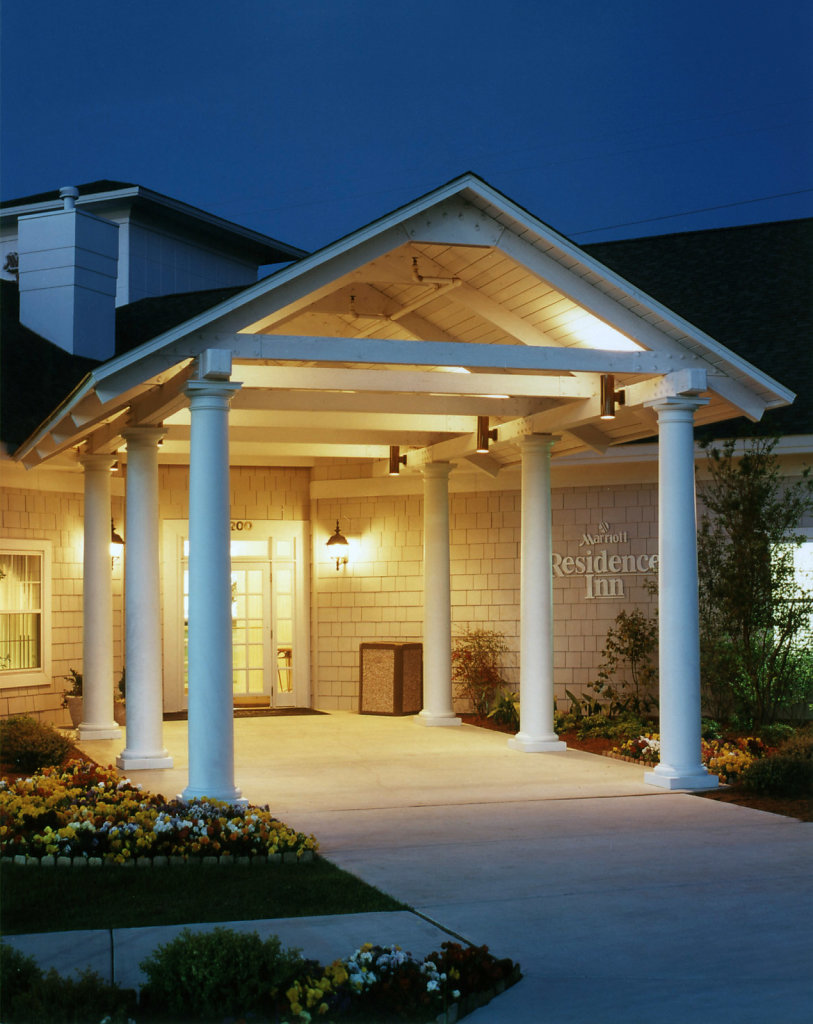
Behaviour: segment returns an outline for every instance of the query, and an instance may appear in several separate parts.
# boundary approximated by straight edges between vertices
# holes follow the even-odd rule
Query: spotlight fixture
[[[339,570],[341,565],[347,565],[348,559],[349,543],[340,530],[338,519],[336,522],[335,532],[327,540],[326,545],[329,549],[329,557],[336,560],[336,569]]]
[[[616,404],[621,405],[625,405],[625,393],[623,390],[615,391],[614,374],[602,374],[600,379],[601,381],[600,404],[601,409],[600,416],[601,420],[611,420],[615,418],[616,412]]]
[[[388,476],[395,476],[399,475],[401,465],[407,465],[407,455],[400,455],[400,451],[399,446],[389,446],[389,461]]]
[[[476,453],[488,453],[489,449],[489,441],[497,441],[497,428],[489,429],[489,416],[477,416],[477,434]]]

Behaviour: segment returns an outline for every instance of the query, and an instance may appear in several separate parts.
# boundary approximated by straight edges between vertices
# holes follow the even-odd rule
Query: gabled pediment
[[[285,450],[301,459],[344,458],[384,459],[391,443],[412,450],[409,461],[472,456],[476,416],[488,416],[497,434],[485,472],[517,460],[515,438],[534,431],[557,434],[556,454],[607,448],[657,432],[647,401],[676,387],[709,397],[697,420],[712,423],[743,413],[757,420],[765,409],[793,400],[787,390],[598,263],[574,245],[471,174],[461,178],[308,257],[94,371],[77,393],[18,454],[31,462],[81,442],[112,447],[127,421],[168,423],[165,453],[184,456],[189,421],[182,390],[201,352],[212,348],[231,352],[234,378],[244,383],[232,403],[232,457],[257,462],[281,459]],[[627,400],[612,421],[599,420],[600,375],[610,373]],[[331,411],[333,427],[326,438],[324,424],[298,422],[296,441],[288,433],[293,413]]]

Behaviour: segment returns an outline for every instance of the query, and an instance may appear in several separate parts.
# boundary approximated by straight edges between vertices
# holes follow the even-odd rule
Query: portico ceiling
[[[91,451],[116,452],[128,424],[165,424],[162,462],[187,462],[190,416],[183,386],[198,372],[196,358],[207,349],[228,350],[233,361],[232,379],[243,383],[233,399],[230,416],[230,458],[234,465],[310,465],[325,459],[369,460],[374,474],[384,472],[389,445],[399,445],[412,467],[437,459],[467,460],[492,475],[520,458],[515,441],[526,433],[551,433],[557,437],[553,456],[608,447],[657,434],[656,416],[646,403],[665,394],[700,393],[709,399],[696,421],[709,423],[744,414],[758,420],[764,410],[793,400],[791,392],[628,284],[470,174],[257,284],[192,320],[96,369],[15,456],[32,465],[81,444]],[[612,372],[626,399],[613,420],[599,419],[600,374]],[[476,416],[488,416],[497,434],[487,457],[475,456]]]

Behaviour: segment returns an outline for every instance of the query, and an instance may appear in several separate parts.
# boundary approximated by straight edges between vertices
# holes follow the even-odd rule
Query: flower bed
[[[302,958],[299,950],[284,949],[274,935],[262,942],[256,933],[237,933],[229,929],[216,929],[207,933],[184,932],[165,946],[160,946],[140,965],[148,980],[140,995],[140,1009],[146,1011],[148,1019],[220,1020],[233,1018],[304,1024],[316,1019],[327,1022],[407,1022],[452,1024],[505,990],[521,978],[519,966],[509,959],[497,959],[486,948],[444,942],[440,949],[419,960],[397,946],[363,945],[348,957],[325,966]]]
[[[450,1024],[489,1002],[521,978],[519,966],[508,959],[496,960],[485,947],[464,947],[457,943],[444,942],[440,951],[432,952],[421,962],[396,946],[384,947],[366,944],[356,951],[347,960],[335,962],[327,968],[295,981],[286,991],[292,1024],[307,1024],[314,1016],[340,1021],[434,1021]]]
[[[6,983],[2,995],[2,1018],[12,1024],[51,1019],[55,1005],[60,1020],[69,1018],[77,1024],[98,1024],[99,1020],[122,1023],[134,1017],[143,1022],[194,1021],[220,1022],[252,1020],[256,1024],[308,1024],[316,1020],[329,1024],[374,1024],[408,1022],[415,1024],[454,1024],[521,979],[520,966],[509,959],[497,959],[484,947],[467,947],[448,941],[422,961],[394,946],[363,945],[349,957],[324,967],[315,961],[303,959],[300,950],[284,948],[277,937],[217,928],[203,933],[186,929],[169,943],[159,946],[140,965],[147,979],[139,993],[104,983],[100,977],[87,971],[78,982],[52,971],[45,975],[32,960],[0,942],[0,970]]]
[[[0,781],[0,856],[38,863],[54,863],[58,858],[80,863],[144,864],[167,863],[170,859],[226,861],[243,858],[254,860],[308,859],[317,848],[316,838],[296,832],[272,816],[268,808],[234,805],[214,800],[166,801],[161,795],[146,793],[127,779],[120,779],[112,768],[102,768],[89,762],[73,761],[63,768],[47,768],[37,775],[9,783]]]
[[[746,737],[726,741],[716,740],[701,740],[701,758],[703,763],[711,773],[718,775],[722,782],[729,783],[736,781],[741,775],[756,759],[765,756],[769,750],[760,738]],[[659,735],[655,733],[648,733],[627,740],[618,747],[614,747],[607,755],[630,761],[656,765],[660,760],[660,742]]]

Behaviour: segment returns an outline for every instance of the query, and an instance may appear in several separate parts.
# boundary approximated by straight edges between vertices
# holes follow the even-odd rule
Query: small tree
[[[608,631],[596,682],[592,686],[596,693],[609,700],[611,713],[623,711],[633,711],[639,714],[650,710],[656,702],[653,692],[658,675],[655,659],[658,646],[658,621],[636,608],[629,612],[622,610]],[[631,685],[632,693],[623,694]]]
[[[453,641],[452,658],[452,678],[459,686],[460,694],[470,700],[474,713],[483,717],[487,715],[497,691],[506,684],[499,669],[499,659],[508,649],[504,633],[480,628],[465,627]]]
[[[806,469],[801,479],[789,484],[780,475],[775,450],[777,439],[756,439],[738,456],[734,439],[719,448],[705,444],[709,479],[699,487],[704,509],[700,519],[698,538],[701,668],[708,710],[723,717],[736,708],[753,726],[773,722],[782,708],[809,693],[810,681],[804,640],[813,610],[813,593],[802,588],[795,578],[793,552],[805,539],[797,532],[802,517],[813,508],[813,483]]]

